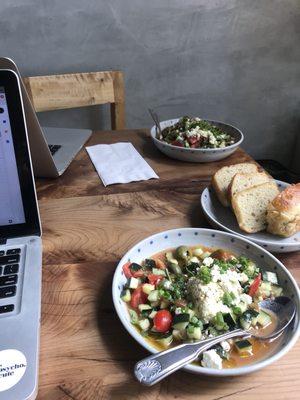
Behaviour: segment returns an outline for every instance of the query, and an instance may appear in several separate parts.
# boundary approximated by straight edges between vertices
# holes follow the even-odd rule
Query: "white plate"
[[[291,252],[300,250],[300,234],[299,232],[291,237],[287,238],[283,238],[279,236],[271,234],[265,231],[249,234],[242,231],[239,227],[235,216],[230,207],[224,207],[219,201],[212,187],[208,187],[202,192],[201,199],[201,203],[203,211],[210,223],[216,227],[242,236],[247,239],[252,241],[272,252],[280,253]],[[276,180],[280,190],[284,190],[290,184]]]
[[[188,148],[184,148],[172,145],[162,141],[156,138],[156,126],[151,127],[151,136],[155,144],[158,149],[169,157],[183,161],[192,162],[212,162],[220,160],[230,156],[233,152],[237,150],[238,146],[242,143],[244,137],[241,131],[237,128],[231,125],[222,122],[205,119],[204,120],[209,122],[217,126],[221,129],[230,134],[235,138],[235,143],[231,145],[224,148],[206,149],[197,148],[195,149]],[[162,130],[167,127],[173,125],[178,122],[180,118],[178,118],[159,122]]]
[[[161,251],[181,245],[185,245],[192,246],[201,244],[208,247],[221,248],[231,251],[238,255],[242,254],[250,258],[260,266],[263,270],[276,271],[280,284],[284,289],[284,294],[292,298],[295,302],[297,309],[296,318],[286,333],[282,343],[273,353],[268,355],[265,359],[247,366],[238,368],[218,370],[205,368],[192,364],[188,365],[184,369],[190,372],[214,376],[226,376],[241,375],[256,371],[268,365],[277,360],[282,356],[295,344],[300,332],[300,324],[299,320],[300,310],[300,294],[297,284],[292,276],[282,263],[267,251],[255,244],[239,236],[219,231],[209,229],[193,228],[182,228],[162,232],[151,236],[140,242],[134,246],[123,256],[116,269],[113,280],[112,292],[115,309],[122,323],[131,336],[141,345],[152,353],[156,353],[157,349],[150,344],[134,327],[131,323],[126,303],[120,299],[122,289],[127,280],[122,270],[122,266],[129,261],[140,263],[146,258],[148,258]]]

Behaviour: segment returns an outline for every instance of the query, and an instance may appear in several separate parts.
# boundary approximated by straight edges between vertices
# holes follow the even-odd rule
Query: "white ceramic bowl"
[[[297,309],[296,318],[290,326],[286,333],[283,341],[277,349],[266,358],[258,362],[238,368],[218,370],[205,368],[191,364],[186,366],[185,370],[195,373],[216,376],[234,376],[246,374],[260,369],[268,365],[282,357],[295,343],[300,334],[300,324],[299,320],[300,312],[300,296],[297,284],[292,276],[282,263],[267,251],[255,244],[239,236],[215,230],[196,228],[182,228],[162,232],[149,237],[134,246],[126,253],[117,266],[113,279],[112,292],[115,309],[122,323],[131,336],[141,345],[152,353],[158,352],[150,343],[143,338],[130,322],[127,306],[120,298],[122,288],[127,280],[123,273],[122,268],[123,264],[129,261],[140,263],[144,259],[150,257],[154,254],[169,248],[181,245],[186,245],[191,246],[200,244],[206,246],[227,249],[237,254],[243,254],[252,259],[260,265],[262,269],[266,269],[272,271],[276,271],[280,284],[284,289],[284,294],[292,298],[295,302]]]
[[[198,149],[184,148],[172,145],[162,141],[156,138],[156,126],[152,126],[150,133],[155,145],[158,149],[169,157],[183,161],[201,163],[218,161],[231,155],[243,141],[244,137],[241,131],[237,128],[231,125],[216,121],[205,119],[205,121],[209,122],[223,130],[225,132],[229,134],[235,139],[235,143],[224,148],[208,149]],[[180,118],[172,119],[160,122],[160,126],[162,130],[167,127],[173,125],[178,122]]]
[[[201,198],[201,205],[204,213],[211,224],[218,229],[222,229],[228,232],[240,235],[247,239],[252,241],[263,247],[269,251],[277,253],[282,253],[298,251],[300,250],[300,232],[297,233],[290,237],[286,238],[271,234],[266,231],[248,234],[240,229],[235,216],[231,208],[225,207],[220,203],[211,187],[207,187],[202,193]],[[280,191],[284,190],[290,184],[276,180],[278,186]]]

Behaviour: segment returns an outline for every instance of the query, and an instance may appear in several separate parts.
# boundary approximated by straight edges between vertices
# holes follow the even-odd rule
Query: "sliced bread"
[[[240,229],[248,233],[253,233],[261,231],[265,229],[267,224],[266,221],[267,208],[269,204],[278,194],[279,190],[275,181],[271,181],[254,186],[236,193],[232,200],[232,206],[238,222]]]
[[[229,206],[230,204],[228,197],[228,188],[230,184],[233,177],[238,173],[254,173],[259,171],[259,167],[253,163],[240,163],[234,165],[226,166],[219,169],[213,176],[212,181],[212,185],[220,202],[225,206]]]
[[[237,193],[248,188],[270,181],[272,179],[267,173],[263,172],[256,172],[252,173],[237,173],[233,178],[228,188],[228,197],[231,204],[233,196]]]

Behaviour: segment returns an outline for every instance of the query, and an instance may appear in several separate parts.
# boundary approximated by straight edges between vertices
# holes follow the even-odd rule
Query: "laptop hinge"
[[[0,245],[5,245],[7,243],[7,239],[5,238],[0,238]]]

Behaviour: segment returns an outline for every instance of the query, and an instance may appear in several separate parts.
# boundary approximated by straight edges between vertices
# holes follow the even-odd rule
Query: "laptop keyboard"
[[[61,145],[56,145],[48,144],[49,149],[52,155],[54,155],[61,147]]]
[[[0,307],[0,314],[2,314],[14,311],[14,305],[8,299],[16,295],[18,279],[19,265],[21,250],[20,248],[12,248],[14,249],[2,250],[0,252],[0,299],[7,299],[7,304],[2,304]]]

